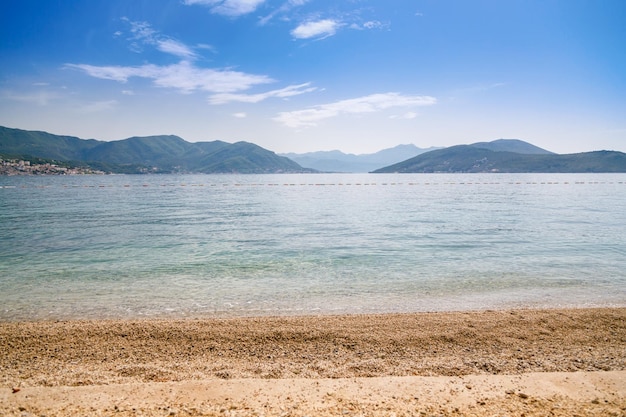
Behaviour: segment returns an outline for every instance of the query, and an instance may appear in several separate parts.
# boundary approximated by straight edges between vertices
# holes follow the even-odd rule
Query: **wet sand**
[[[224,319],[126,320],[0,323],[0,415],[14,416],[133,415],[159,416],[168,415],[249,416],[398,415],[577,415],[626,416],[626,308],[532,310],[305,317],[276,317]]]

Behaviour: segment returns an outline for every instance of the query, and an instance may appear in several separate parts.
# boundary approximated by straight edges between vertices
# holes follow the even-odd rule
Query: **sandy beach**
[[[0,416],[144,415],[241,416],[430,416],[487,415],[626,416],[626,308],[527,310],[307,317],[217,318],[38,322],[5,322],[0,324]]]

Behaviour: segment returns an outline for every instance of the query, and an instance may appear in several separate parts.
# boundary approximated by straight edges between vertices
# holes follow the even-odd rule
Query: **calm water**
[[[429,175],[326,174],[322,175],[295,175],[0,177],[0,320],[176,316],[280,315],[428,311],[500,308],[626,305],[626,174]]]

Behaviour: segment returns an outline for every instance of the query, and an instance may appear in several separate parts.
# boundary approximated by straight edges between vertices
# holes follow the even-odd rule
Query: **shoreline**
[[[23,412],[65,416],[105,413],[116,409],[123,415],[169,415],[164,411],[168,400],[175,415],[336,415],[348,411],[343,415],[420,415],[416,410],[447,415],[482,415],[479,411],[504,410],[529,415],[544,415],[550,407],[583,415],[625,415],[626,406],[626,307],[608,308],[536,309],[361,315],[67,321],[0,322],[0,370],[0,415],[19,415]],[[109,399],[96,406],[82,400],[94,394]],[[160,391],[178,391],[181,385],[186,387],[178,397],[169,397]],[[333,394],[322,398],[310,386],[317,383],[324,394]],[[264,399],[263,403],[254,402],[246,390]],[[224,394],[221,400],[208,394],[217,390]],[[411,393],[420,393],[416,402]]]

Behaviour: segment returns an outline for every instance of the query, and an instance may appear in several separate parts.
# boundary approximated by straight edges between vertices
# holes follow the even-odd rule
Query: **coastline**
[[[481,415],[492,409],[539,416],[556,407],[565,416],[575,411],[580,415],[624,415],[626,409],[626,308],[603,308],[483,311],[367,315],[283,317],[66,321],[58,322],[0,322],[0,371],[0,415],[74,415],[120,413],[115,415],[269,415],[416,415],[427,413],[447,415]]]

